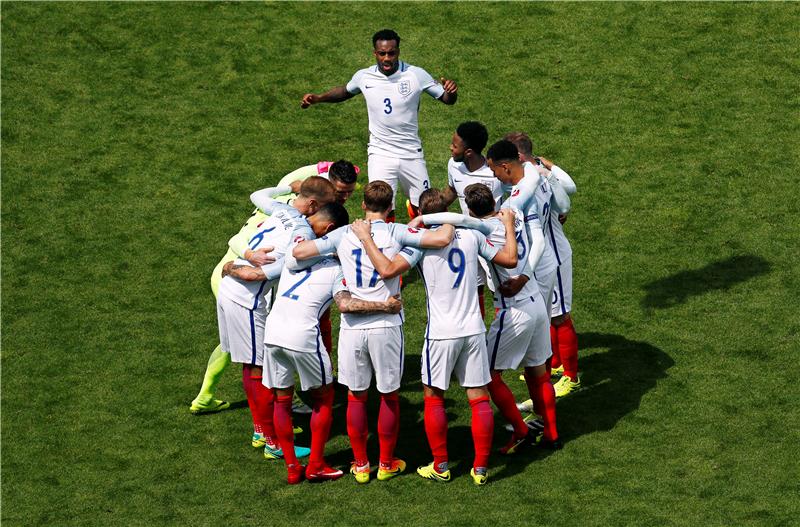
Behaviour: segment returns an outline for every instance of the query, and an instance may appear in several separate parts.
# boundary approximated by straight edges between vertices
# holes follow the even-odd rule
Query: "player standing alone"
[[[418,115],[421,93],[425,92],[447,105],[453,105],[457,99],[457,84],[453,81],[442,78],[440,85],[427,71],[399,60],[400,37],[392,29],[384,29],[373,34],[373,52],[378,63],[374,66],[359,70],[345,86],[337,86],[322,94],[305,94],[301,102],[302,109],[323,102],[336,103],[348,100],[360,92],[364,95],[369,116],[368,171],[369,182],[380,180],[389,183],[396,195],[398,182],[409,197],[409,215],[417,215],[419,195],[430,186],[421,142],[418,132]],[[389,216],[389,221],[394,221],[394,209]]]

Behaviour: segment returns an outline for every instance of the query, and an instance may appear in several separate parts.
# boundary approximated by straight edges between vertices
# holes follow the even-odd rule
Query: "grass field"
[[[2,519],[3,525],[437,525],[797,525],[800,512],[798,344],[800,120],[800,5],[789,3],[323,3],[2,3]],[[367,122],[363,99],[299,110],[300,96],[346,82],[355,71],[370,64],[370,35],[388,25],[402,36],[402,59],[459,82],[459,102],[452,108],[424,99],[419,122],[433,184],[443,186],[450,136],[459,122],[476,119],[488,125],[491,142],[512,128],[530,131],[540,152],[568,170],[580,186],[566,230],[575,250],[575,307],[585,391],[559,402],[559,426],[566,448],[550,455],[530,451],[510,460],[493,456],[490,485],[476,489],[468,476],[471,446],[468,406],[459,388],[447,392],[455,479],[448,485],[429,484],[413,474],[360,487],[350,478],[324,485],[286,486],[283,464],[266,462],[248,443],[249,416],[235,368],[226,372],[219,395],[237,402],[231,411],[198,419],[187,412],[217,337],[209,273],[250,211],[247,195],[303,164],[342,157],[366,165]],[[412,467],[428,461],[418,369],[425,315],[422,285],[414,280],[406,289],[406,368],[399,453]],[[329,452],[329,461],[343,467],[350,460],[340,394]],[[524,386],[509,373],[508,382],[520,397]],[[498,416],[495,445],[507,439]]]

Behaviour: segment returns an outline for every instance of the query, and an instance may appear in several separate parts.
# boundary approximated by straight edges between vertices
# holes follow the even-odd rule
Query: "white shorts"
[[[432,340],[427,340],[423,347],[421,363],[421,374],[423,384],[444,390],[448,389],[451,377],[454,373],[461,387],[468,388],[483,387],[491,381],[486,345],[485,335],[481,334],[452,339]]]
[[[332,369],[330,358],[324,348],[315,352],[299,352],[276,346],[265,345],[264,355],[263,384],[269,388],[276,388],[283,389],[295,386],[295,372],[299,376],[301,388],[303,391],[323,386],[331,383],[333,379]]]
[[[552,354],[550,339],[550,317],[542,297],[535,296],[533,301],[522,302],[499,311],[495,317],[489,329],[487,341],[490,369],[503,371],[520,367],[529,367],[543,365]]]
[[[395,197],[396,197],[398,182],[403,190],[408,196],[410,201],[414,206],[418,206],[420,194],[431,187],[424,158],[406,159],[389,157],[377,154],[368,154],[368,178],[370,183],[377,180],[387,182],[392,188]]]
[[[555,286],[557,279],[557,274],[558,268],[556,267],[553,271],[545,275],[541,275],[541,273],[535,273],[535,279],[543,299],[552,299]]]
[[[404,351],[404,344],[402,326],[366,329],[340,329],[338,343],[338,381],[353,391],[363,391],[369,389],[374,372],[377,390],[382,393],[388,393],[399,390],[403,373]]]
[[[551,317],[557,317],[571,312],[572,294],[572,256],[563,261],[557,270],[557,278],[553,292],[551,311]]]
[[[231,354],[231,360],[237,363],[259,365],[263,364],[263,349],[265,321],[267,314],[265,309],[252,310],[246,308],[224,296],[217,296],[217,312],[220,340],[220,344],[223,350]]]

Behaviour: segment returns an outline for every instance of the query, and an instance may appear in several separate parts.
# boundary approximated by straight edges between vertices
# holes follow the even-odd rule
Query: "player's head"
[[[487,159],[487,163],[496,178],[505,184],[515,184],[522,176],[522,168],[519,157],[519,153],[516,146],[510,141],[503,139],[490,146],[486,155]]]
[[[313,215],[323,206],[334,201],[335,195],[334,185],[326,179],[318,176],[312,176],[303,181],[298,196],[294,201],[293,206],[306,216]]]
[[[469,121],[460,124],[453,136],[450,148],[451,154],[453,159],[458,162],[464,161],[465,157],[472,155],[479,156],[486,145],[488,138],[488,132],[484,125],[475,121]]]
[[[354,165],[350,162],[342,159],[331,164],[328,170],[329,181],[333,184],[335,191],[335,201],[340,204],[344,204],[348,198],[352,195],[356,187],[357,173]]]
[[[465,200],[471,214],[478,218],[483,218],[492,214],[495,209],[495,199],[490,189],[481,183],[474,183],[469,185],[465,189]]]
[[[394,203],[393,191],[390,185],[383,181],[373,181],[366,186],[364,192],[364,199],[362,203],[362,209],[366,212],[371,212],[375,213],[386,214],[393,209]]]
[[[342,226],[349,224],[349,216],[347,211],[342,204],[336,202],[332,202],[323,206],[314,214],[307,219],[317,237],[320,237]]]
[[[520,161],[527,161],[533,159],[533,143],[526,133],[517,131],[508,133],[503,138],[515,144],[519,152]]]
[[[447,211],[447,203],[444,196],[440,190],[433,188],[426,190],[420,195],[419,202],[419,209],[421,214],[430,214]]]
[[[389,76],[396,72],[399,66],[399,52],[400,38],[394,30],[388,29],[383,29],[373,34],[373,50],[379,69],[384,75]]]

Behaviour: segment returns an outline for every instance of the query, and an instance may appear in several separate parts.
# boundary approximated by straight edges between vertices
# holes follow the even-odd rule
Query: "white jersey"
[[[276,262],[262,267],[267,276],[267,280],[261,281],[250,281],[240,280],[231,276],[225,276],[221,281],[218,294],[227,298],[249,309],[258,309],[267,306],[267,296],[279,277],[283,258],[290,243],[315,238],[313,231],[305,218],[293,207],[286,205],[278,204],[268,217],[258,224],[255,233],[248,242],[247,249],[254,250],[269,246],[275,247],[271,254],[276,257]],[[247,261],[241,258],[234,261],[238,265],[252,265]]]
[[[554,272],[558,265],[547,233],[550,221],[550,202],[552,195],[552,189],[547,181],[539,173],[535,166],[526,162],[524,166],[525,176],[513,187],[506,205],[520,210],[523,214],[527,228],[531,230],[536,228],[541,229],[545,240],[544,250],[536,266],[533,271],[544,276]]]
[[[346,289],[340,265],[334,258],[327,258],[303,270],[292,271],[287,268],[283,269],[276,291],[275,301],[266,320],[264,341],[266,345],[276,346],[299,352],[316,352],[322,349],[319,325],[319,317],[330,305],[335,294]]]
[[[486,186],[491,191],[496,203],[495,211],[499,211],[503,202],[504,187],[502,183],[494,177],[493,173],[486,163],[477,170],[470,172],[465,162],[457,162],[451,157],[448,163],[448,185],[454,189],[457,194],[462,213],[468,216],[469,212],[465,199],[465,191],[466,187],[474,183],[480,183]]]
[[[558,219],[559,213],[551,209],[551,216],[545,237],[549,239],[549,241],[553,248],[555,257],[559,266],[571,257],[572,253],[571,246],[564,232],[563,226]],[[571,185],[570,190],[566,190],[568,194],[575,193],[574,183],[567,173],[557,166],[553,164],[552,173],[562,182],[566,177]]]
[[[340,228],[315,241],[316,247],[321,255],[338,253],[346,285],[352,296],[362,300],[383,302],[400,293],[400,277],[383,280],[375,269],[361,242],[348,225]],[[391,260],[399,253],[409,261],[417,257],[420,251],[405,246],[418,244],[424,232],[394,223],[388,224],[382,221],[374,221],[371,225],[372,236],[375,243],[384,255]],[[402,309],[399,314],[379,313],[342,313],[340,328],[345,329],[364,329],[401,326],[405,317]]]
[[[513,269],[508,269],[489,262],[495,284],[499,284],[523,274],[529,275],[530,271],[528,256],[529,244],[527,240],[524,217],[520,211],[515,210],[515,234],[518,250],[518,265]],[[536,280],[529,280],[522,288],[514,298],[507,298],[502,296],[499,291],[495,291],[493,299],[495,308],[506,308],[520,300],[527,300],[540,294]],[[494,228],[488,238],[496,247],[501,248],[505,245],[505,226],[498,217],[492,217],[483,221]]]
[[[477,292],[477,264],[478,255],[491,262],[499,250],[480,232],[470,229],[457,228],[452,242],[446,247],[439,249],[427,249],[423,251],[417,265],[426,288],[428,319],[426,330],[426,340],[437,340],[458,338],[485,333],[486,329],[479,307]]]
[[[433,97],[439,99],[444,93],[444,88],[424,70],[401,61],[397,71],[391,75],[387,76],[380,72],[377,65],[357,71],[345,87],[350,94],[363,93],[367,105],[370,135],[368,153],[398,158],[423,158],[423,154],[421,141],[418,134],[418,115],[421,92],[426,92]]]

